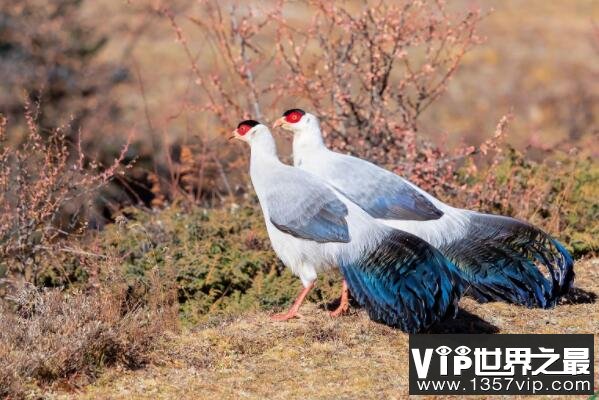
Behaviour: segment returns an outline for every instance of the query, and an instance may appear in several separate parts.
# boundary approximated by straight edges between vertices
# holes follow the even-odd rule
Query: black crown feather
[[[283,115],[283,116],[287,116],[292,113],[294,112],[298,112],[302,115],[304,115],[307,113],[304,110],[297,108],[293,109],[290,109],[284,112]]]
[[[254,127],[259,124],[261,124],[257,121],[253,120],[244,120],[238,124],[237,128],[241,127],[243,125],[247,125],[253,128]]]

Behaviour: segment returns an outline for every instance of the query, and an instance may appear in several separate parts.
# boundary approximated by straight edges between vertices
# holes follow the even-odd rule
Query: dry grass
[[[272,323],[266,313],[255,313],[236,318],[218,318],[184,334],[171,337],[164,347],[153,353],[154,364],[143,370],[134,371],[112,370],[91,386],[78,393],[52,393],[51,398],[169,399],[216,398],[220,399],[255,398],[285,399],[294,398],[406,398],[408,389],[407,335],[382,325],[371,322],[362,310],[352,310],[351,314],[339,319],[330,319],[324,311],[313,304],[307,304],[303,310],[304,318],[287,323]],[[563,304],[552,310],[531,310],[501,303],[481,305],[469,299],[463,299],[462,304],[463,311],[456,321],[437,328],[437,332],[464,332],[477,333],[497,330],[501,333],[583,333],[596,332],[599,324],[599,303],[581,304]],[[599,259],[578,262],[577,287],[595,293],[599,292]],[[599,348],[599,343],[596,339],[596,355]]]
[[[149,355],[166,330],[175,330],[178,323],[176,308],[172,296],[162,290],[161,282],[152,282],[152,292],[144,298],[133,298],[129,287],[122,279],[113,278],[85,290],[76,290],[66,293],[57,289],[44,290],[28,284],[14,292],[13,296],[0,301],[0,373],[0,398],[16,399],[36,397],[47,387],[74,388],[89,384],[105,366],[117,364],[130,369],[140,368],[149,361]]]

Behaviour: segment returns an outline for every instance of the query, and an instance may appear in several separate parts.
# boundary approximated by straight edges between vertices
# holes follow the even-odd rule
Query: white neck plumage
[[[308,154],[312,154],[317,151],[327,150],[323,140],[322,134],[317,120],[314,118],[307,125],[294,133],[293,142],[293,147],[294,165],[299,166],[303,157]]]
[[[265,129],[260,129],[255,132],[253,136],[249,142],[251,148],[251,152],[252,158],[257,157],[271,157],[278,158],[277,153],[276,145],[271,133]]]
[[[276,144],[272,135],[266,127],[261,128],[254,133],[249,143],[251,148],[250,165],[250,174],[252,178],[252,181],[264,174],[264,172],[276,165],[281,164],[277,154]]]

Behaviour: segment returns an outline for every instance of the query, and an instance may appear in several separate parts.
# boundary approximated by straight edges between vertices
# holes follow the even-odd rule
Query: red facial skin
[[[252,128],[248,125],[241,125],[238,129],[237,127],[237,133],[241,136],[243,136]]]
[[[290,123],[296,123],[300,121],[303,115],[300,112],[294,111],[285,116],[285,120]]]

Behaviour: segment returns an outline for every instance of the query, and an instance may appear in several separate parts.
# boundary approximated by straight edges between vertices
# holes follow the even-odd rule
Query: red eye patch
[[[299,112],[297,111],[293,111],[285,116],[285,120],[290,123],[297,123],[301,119],[303,115]]]
[[[240,125],[237,129],[237,133],[242,136],[243,136],[253,127],[251,127],[248,125]]]

